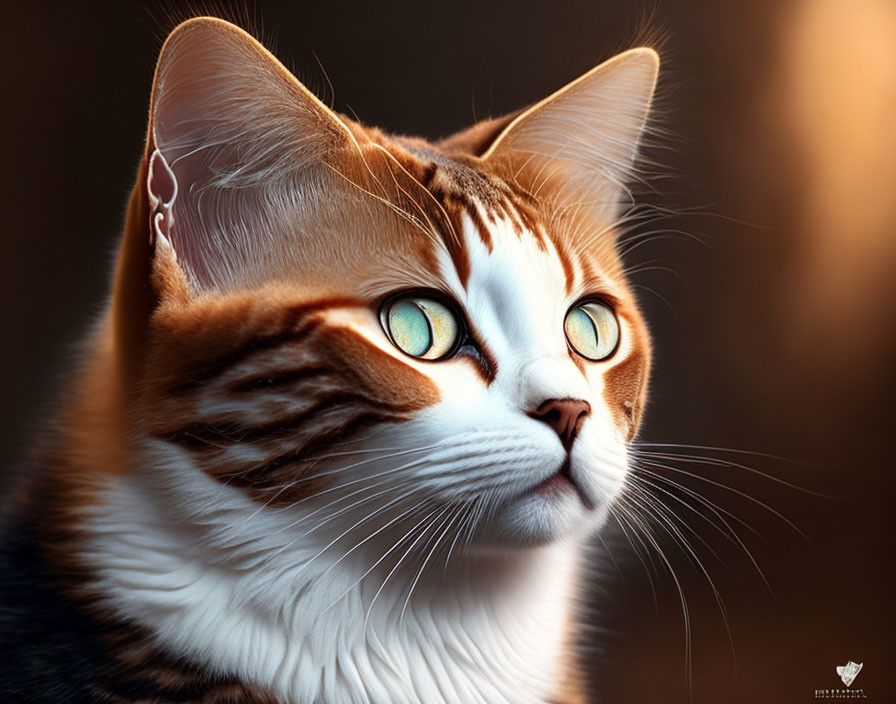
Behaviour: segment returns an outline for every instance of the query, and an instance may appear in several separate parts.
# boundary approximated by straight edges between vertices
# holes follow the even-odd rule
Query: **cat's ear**
[[[261,267],[271,247],[267,240],[287,209],[295,207],[309,173],[322,166],[328,154],[353,139],[348,127],[259,43],[240,28],[216,18],[196,18],[178,26],[164,44],[156,70],[150,113],[150,129],[145,178],[151,216],[151,236],[170,246],[180,268],[197,290],[231,286]]]
[[[636,48],[618,55],[593,69],[547,98],[513,117],[505,124],[495,120],[491,125],[501,127],[481,154],[481,158],[497,166],[532,193],[559,195],[560,202],[586,208],[593,215],[606,222],[614,219],[627,192],[625,184],[630,177],[641,136],[646,124],[658,76],[659,58],[654,49]]]

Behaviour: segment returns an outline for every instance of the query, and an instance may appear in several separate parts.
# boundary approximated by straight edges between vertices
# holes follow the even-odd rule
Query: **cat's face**
[[[426,291],[399,294],[395,303],[388,300],[380,321],[368,320],[362,334],[393,357],[402,345],[417,355],[429,345],[436,355],[460,337],[461,348],[440,361],[419,361],[399,351],[397,358],[423,375],[438,392],[438,398],[403,424],[380,428],[376,442],[410,451],[422,446],[433,449],[397,458],[409,466],[394,477],[396,488],[446,504],[461,503],[487,512],[472,537],[473,542],[522,545],[544,542],[599,523],[623,482],[626,470],[626,440],[631,438],[647,372],[647,342],[643,323],[624,284],[586,254],[576,251],[544,229],[540,235],[497,216],[477,227],[471,218],[463,217],[463,248],[469,260],[469,275],[463,284],[447,252],[437,252],[446,300]],[[388,336],[390,319],[398,332]],[[432,332],[426,331],[425,318],[432,320]]]
[[[435,145],[371,131],[325,110],[251,40],[228,26],[207,21],[174,35],[160,61],[145,174],[154,250],[151,268],[158,303],[150,320],[141,414],[148,431],[197,471],[216,478],[224,491],[243,491],[265,511],[316,510],[324,536],[400,534],[416,524],[466,546],[524,547],[586,532],[601,522],[626,478],[626,445],[637,429],[649,370],[649,339],[614,248],[613,228],[625,179],[648,108],[657,68],[650,52],[627,53],[517,118],[494,121]]]

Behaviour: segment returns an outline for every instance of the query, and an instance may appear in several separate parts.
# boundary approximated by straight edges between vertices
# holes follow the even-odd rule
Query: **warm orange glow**
[[[788,136],[802,168],[793,224],[797,245],[792,274],[794,285],[791,311],[797,335],[826,340],[820,348],[838,356],[845,351],[843,344],[872,354],[878,347],[876,338],[888,328],[881,323],[890,312],[891,277],[896,273],[896,5],[890,0],[865,0],[847,3],[836,0],[815,0],[799,5],[781,36],[784,43],[775,91]],[[844,336],[833,334],[835,326]]]

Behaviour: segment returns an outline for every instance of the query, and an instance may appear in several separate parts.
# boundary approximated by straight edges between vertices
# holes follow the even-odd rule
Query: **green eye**
[[[445,357],[454,351],[460,337],[461,326],[455,313],[446,305],[433,299],[419,296],[410,296],[394,300],[386,305],[381,314],[382,323],[393,344],[408,355],[422,359],[435,360]]]
[[[586,301],[573,307],[566,316],[565,331],[570,346],[581,356],[592,361],[599,361],[607,358],[615,352],[619,341],[620,333],[619,325],[614,313],[607,305],[597,301]]]

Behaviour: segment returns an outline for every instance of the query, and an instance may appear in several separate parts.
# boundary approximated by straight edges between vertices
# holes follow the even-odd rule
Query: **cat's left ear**
[[[485,123],[492,133],[480,156],[532,193],[556,195],[563,205],[575,204],[588,210],[591,216],[610,223],[617,216],[627,191],[625,184],[631,175],[640,140],[646,124],[656,85],[659,66],[659,55],[651,48],[636,48],[618,55],[595,68],[540,102],[506,120]],[[480,141],[489,133],[481,129]]]
[[[253,37],[232,24],[208,16],[182,22],[169,36],[161,50],[152,91],[146,147],[128,208],[126,227],[118,257],[112,312],[119,347],[127,359],[138,359],[149,319],[161,300],[185,301],[206,291],[233,288],[265,279],[274,263],[284,260],[283,252],[296,244],[284,236],[296,232],[294,215],[303,209],[305,195],[318,193],[331,156],[355,142],[349,127],[299,82],[290,72]]]

